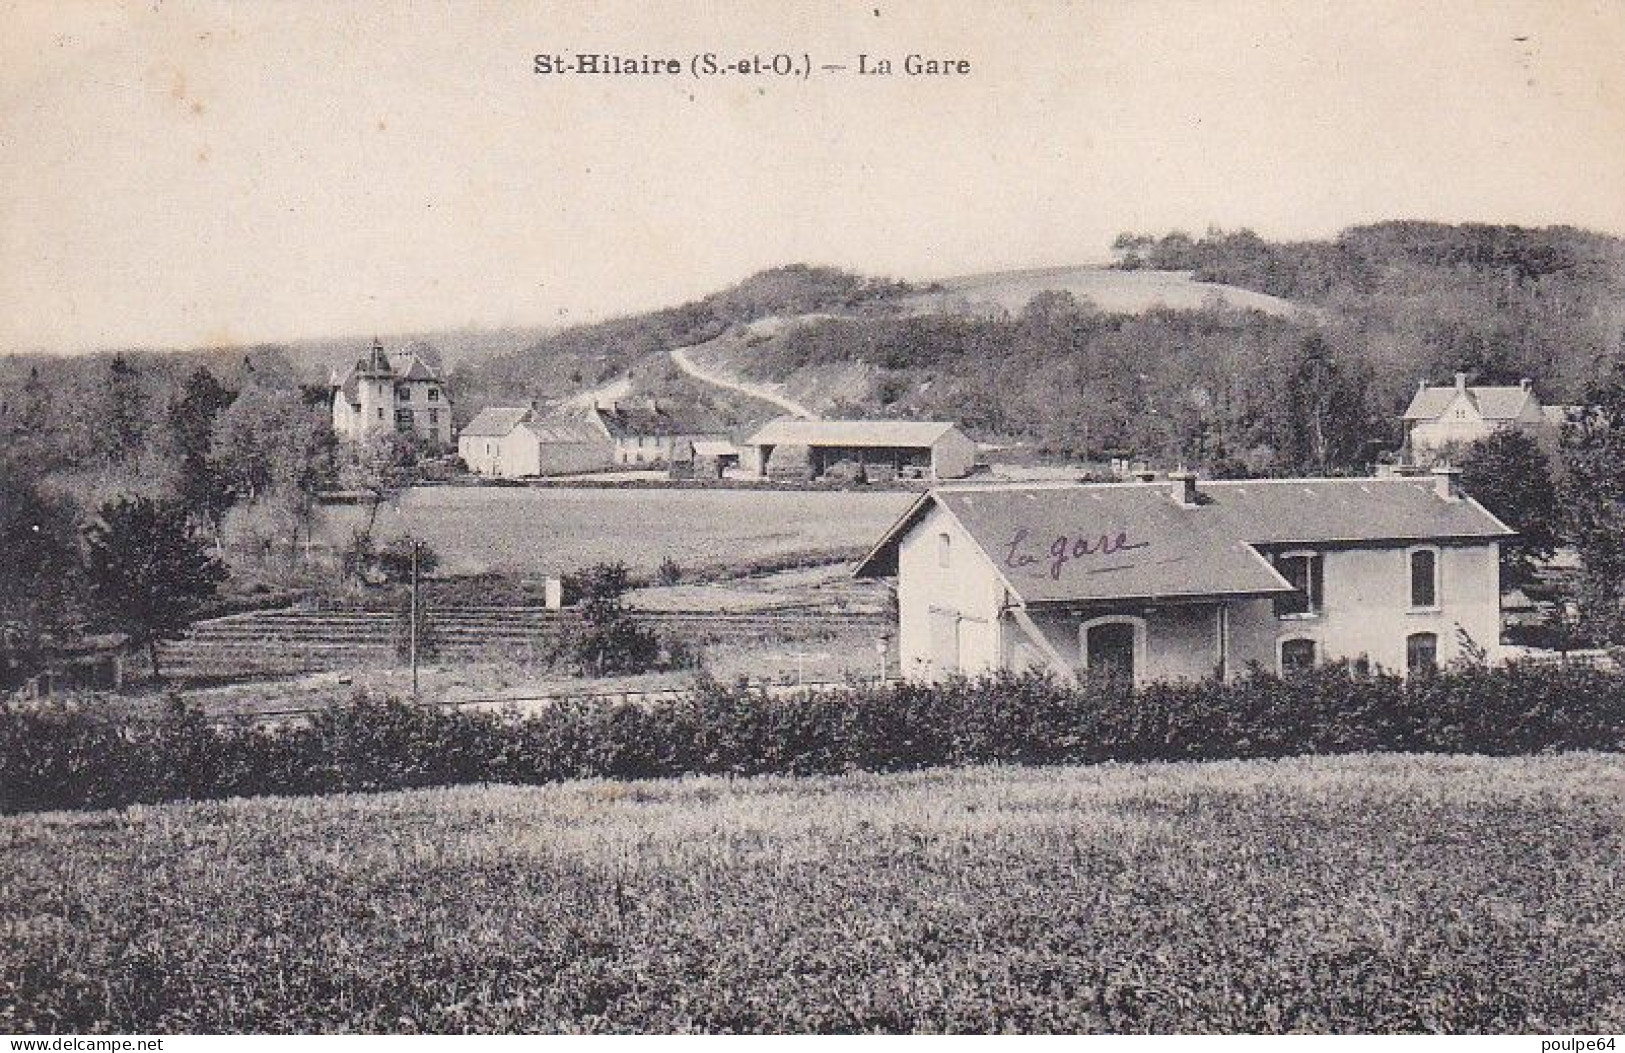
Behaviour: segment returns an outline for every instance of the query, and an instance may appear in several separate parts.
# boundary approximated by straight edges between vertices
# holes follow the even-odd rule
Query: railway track
[[[164,647],[165,670],[182,678],[279,676],[394,663],[401,616],[387,609],[313,609],[291,608],[238,614],[198,623],[184,639]],[[439,661],[510,659],[536,660],[549,655],[562,633],[578,623],[577,613],[538,607],[455,606],[430,611],[435,652]],[[855,631],[885,632],[888,621],[881,611],[801,608],[777,608],[767,611],[637,611],[639,620],[650,626],[701,643],[767,640],[817,640]]]

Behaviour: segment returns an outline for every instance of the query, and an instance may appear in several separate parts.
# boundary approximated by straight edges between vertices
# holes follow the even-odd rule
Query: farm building
[[[850,473],[874,481],[898,478],[953,479],[969,475],[975,463],[977,445],[951,422],[776,420],[762,427],[746,443],[745,466],[755,475],[767,478],[817,479],[831,474]]]
[[[669,464],[687,448],[684,444],[702,440],[726,441],[728,437],[723,429],[708,426],[703,422],[686,418],[653,401],[635,406],[612,405],[594,407],[590,420],[613,442],[612,464],[628,466],[652,466]]]
[[[675,444],[670,467],[675,477],[720,479],[728,471],[739,467],[742,452],[734,443],[725,440],[711,439],[682,440]]]
[[[1528,379],[1515,386],[1468,386],[1465,373],[1456,373],[1453,386],[1420,386],[1402,417],[1405,429],[1405,462],[1429,466],[1455,449],[1463,448],[1503,428],[1516,428],[1527,432],[1549,450],[1554,448],[1567,412],[1564,406],[1542,406]]]
[[[387,353],[380,342],[375,340],[368,356],[359,360],[342,378],[332,376],[331,416],[334,433],[343,440],[356,441],[375,433],[395,431],[449,446],[452,440],[452,406],[438,375],[418,356],[409,352]]]
[[[126,661],[131,655],[128,637],[120,632],[76,636],[66,639],[41,641],[37,665],[29,670],[13,661],[5,651],[0,651],[0,687],[20,686],[18,697],[25,699],[47,697],[65,689],[91,689],[122,690],[126,675]]]
[[[523,407],[490,407],[481,411],[460,433],[458,444],[459,455],[472,473],[502,478],[514,478],[595,470],[613,464],[614,443],[604,431],[591,422],[577,419],[538,419],[535,410]]]
[[[1137,681],[1235,676],[1253,664],[1279,673],[1338,658],[1411,672],[1453,659],[1473,646],[1494,654],[1500,641],[1498,544],[1514,533],[1459,489],[1457,472],[1441,468],[1429,477],[1203,482],[1182,475],[1165,482],[935,489],[919,498],[862,561],[856,573],[863,578],[895,577],[900,618],[899,647],[905,675],[916,679],[1037,668],[1068,677],[1107,668]]]

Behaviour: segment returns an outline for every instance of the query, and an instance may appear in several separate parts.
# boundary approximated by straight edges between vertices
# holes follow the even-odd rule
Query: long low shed
[[[834,421],[778,420],[763,426],[745,444],[744,466],[757,476],[817,479],[836,470],[860,471],[869,479],[909,477],[937,480],[961,478],[971,473],[976,461],[977,445],[952,422],[880,421],[860,420]]]

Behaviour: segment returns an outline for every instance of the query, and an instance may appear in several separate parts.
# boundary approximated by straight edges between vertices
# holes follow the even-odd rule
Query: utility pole
[[[419,700],[418,641],[419,582],[419,543],[416,538],[411,538],[410,616],[409,633],[409,655],[412,679],[412,696],[415,705]]]

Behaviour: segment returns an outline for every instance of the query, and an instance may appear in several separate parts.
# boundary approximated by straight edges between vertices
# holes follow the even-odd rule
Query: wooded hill
[[[724,375],[771,384],[827,414],[957,419],[981,439],[1026,442],[1051,453],[1093,458],[1119,453],[1228,471],[1277,472],[1355,470],[1399,441],[1398,416],[1420,379],[1443,384],[1458,370],[1477,383],[1513,383],[1528,376],[1545,402],[1573,403],[1620,350],[1625,323],[1625,240],[1566,227],[1528,228],[1395,221],[1353,228],[1330,240],[1274,243],[1248,231],[1120,236],[1115,265],[982,275],[924,287],[798,264],[762,272],[728,289],[680,306],[548,332],[461,333],[449,351],[426,339],[412,345],[430,361],[444,360],[459,425],[484,405],[591,396],[610,382],[630,377],[630,394],[654,396],[709,423],[745,427],[779,412],[774,406],[689,378],[669,358],[673,347],[694,347],[693,359]],[[0,360],[0,430],[73,464],[120,437],[107,435],[106,356]],[[326,357],[348,359],[337,342],[177,355],[127,355],[149,407],[165,406],[190,370],[205,364],[232,390],[246,383],[305,391],[313,410],[322,406]]]
[[[1119,272],[1184,271],[1196,280],[1288,299],[1303,309],[1282,313],[1213,302],[1197,308],[1106,311],[1070,293],[1040,293],[1019,310],[919,308],[917,296],[897,310],[844,317],[820,315],[736,342],[722,358],[748,378],[785,384],[798,398],[818,404],[819,388],[839,378],[840,399],[824,407],[846,414],[955,418],[983,438],[1023,439],[1059,453],[1096,457],[1119,451],[1155,460],[1261,472],[1354,470],[1400,440],[1397,418],[1420,380],[1445,383],[1459,370],[1476,383],[1514,383],[1527,376],[1545,402],[1575,402],[1620,351],[1625,319],[1625,241],[1574,229],[1394,222],[1352,229],[1329,241],[1272,244],[1249,232],[1119,237]]]

